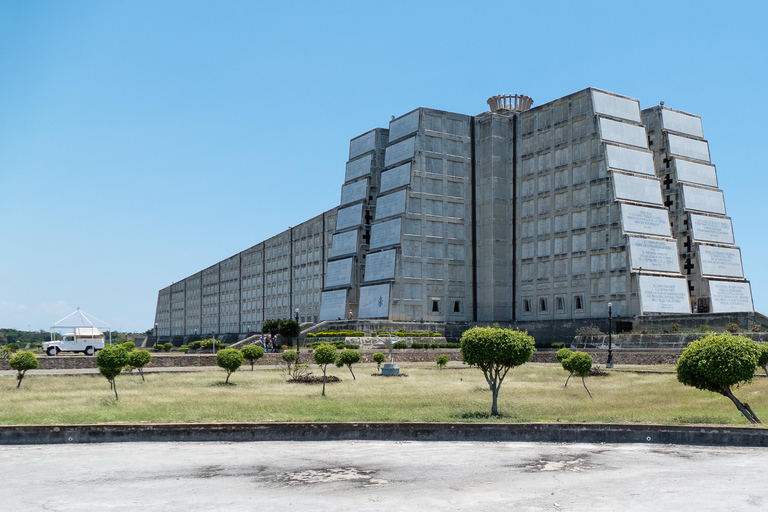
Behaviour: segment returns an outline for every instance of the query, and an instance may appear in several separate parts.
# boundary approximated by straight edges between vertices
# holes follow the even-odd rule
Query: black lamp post
[[[609,341],[608,358],[606,364],[606,368],[613,368],[614,364],[613,365],[612,348],[612,303],[608,301],[608,307],[609,329],[608,335],[609,337]]]
[[[154,327],[154,331],[156,346],[159,341],[158,330],[158,323],[155,323]]]
[[[299,308],[295,308],[295,319],[297,326],[297,330],[298,330],[296,342],[297,348],[297,360],[298,362],[298,357],[300,353],[299,338],[300,329],[299,326]]]

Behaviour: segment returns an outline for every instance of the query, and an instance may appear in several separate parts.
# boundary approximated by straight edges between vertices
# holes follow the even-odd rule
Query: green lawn
[[[491,395],[479,370],[452,362],[446,370],[438,370],[435,364],[400,363],[401,369],[408,377],[392,378],[374,377],[375,365],[355,365],[357,380],[353,380],[347,369],[329,368],[330,374],[339,376],[344,382],[328,385],[326,398],[320,397],[321,385],[288,384],[280,370],[256,370],[244,367],[233,375],[228,386],[224,385],[224,370],[192,373],[147,373],[145,384],[136,373],[118,376],[117,383],[120,400],[116,402],[106,379],[100,376],[43,376],[30,371],[17,391],[14,376],[0,376],[0,424],[34,424],[120,422],[301,421],[489,421]],[[500,421],[517,422],[541,421],[586,422],[644,422],[668,424],[748,424],[731,402],[723,396],[682,386],[671,373],[611,373],[608,377],[586,378],[595,400],[590,400],[579,378],[572,378],[567,389],[562,388],[567,375],[557,364],[529,364],[511,370],[501,389],[499,400]],[[748,403],[763,421],[768,421],[768,379],[757,376],[754,381],[735,390],[735,395]],[[323,375],[315,366],[315,375]]]

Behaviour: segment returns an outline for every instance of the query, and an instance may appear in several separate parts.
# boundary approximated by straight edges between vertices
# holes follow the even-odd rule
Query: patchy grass
[[[143,383],[138,374],[121,375],[116,379],[120,400],[116,403],[105,378],[98,376],[45,376],[29,372],[21,388],[16,390],[14,376],[0,376],[0,424],[31,424],[125,422],[294,421],[458,421],[463,422],[484,421],[621,422],[677,424],[749,424],[728,399],[719,395],[682,386],[671,373],[611,373],[609,377],[587,378],[587,383],[595,398],[590,400],[579,378],[572,378],[567,389],[563,388],[567,375],[558,364],[527,364],[511,371],[502,385],[499,398],[500,418],[490,417],[491,394],[479,370],[451,362],[446,370],[437,371],[433,363],[400,363],[401,369],[409,374],[409,379],[385,379],[372,376],[376,364],[358,365],[357,380],[353,380],[346,369],[329,369],[329,373],[341,378],[342,382],[328,384],[326,397],[320,397],[321,385],[298,385],[285,383],[285,374],[278,370],[238,371],[230,379],[230,385],[223,385],[226,372],[213,370],[193,373],[149,373]],[[756,378],[753,383],[735,390],[736,395],[749,403],[761,419],[768,422],[768,379]]]

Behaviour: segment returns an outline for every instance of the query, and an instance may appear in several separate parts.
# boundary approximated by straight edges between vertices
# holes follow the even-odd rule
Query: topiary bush
[[[336,346],[331,344],[323,343],[315,348],[313,355],[314,362],[323,370],[323,381],[322,396],[325,396],[325,389],[327,378],[327,365],[335,363],[336,357]]]
[[[239,350],[226,348],[217,352],[217,365],[227,371],[227,376],[225,382],[227,385],[231,375],[242,365],[244,359],[243,355]]]
[[[353,380],[357,380],[352,370],[352,365],[357,363],[360,361],[361,357],[360,353],[356,350],[350,349],[344,349],[339,353],[337,357],[336,362],[337,367],[347,366],[353,376]]]
[[[11,356],[9,360],[9,364],[11,368],[17,371],[17,389],[19,388],[23,378],[28,370],[34,369],[38,368],[39,364],[35,355],[30,351],[18,351]]]
[[[128,352],[120,346],[115,346],[111,347],[107,346],[99,351],[96,358],[96,363],[100,372],[109,382],[115,394],[116,400],[119,400],[115,379],[121,372],[124,367],[129,364]]]
[[[189,346],[187,345],[182,345],[179,347],[179,351],[182,352],[186,352],[189,348]]]
[[[142,378],[142,381],[146,381],[143,374],[143,367],[151,362],[151,354],[146,350],[134,350],[127,355],[129,360],[128,365],[132,367],[137,369]]]
[[[685,385],[721,394],[729,398],[751,423],[761,423],[747,403],[742,403],[733,395],[731,387],[752,380],[756,366],[760,358],[761,350],[755,342],[745,337],[724,333],[719,334],[713,333],[691,343],[685,349],[680,357],[676,368],[678,381]]]
[[[584,352],[577,351],[572,354],[571,357],[566,360],[571,372],[581,377],[582,378],[582,382],[590,397],[593,398],[590,391],[587,387],[584,379],[589,373],[592,367],[593,359],[590,355]]]
[[[444,368],[448,363],[448,356],[444,354],[441,354],[436,357],[436,363],[439,367],[440,369],[444,369]]]
[[[461,342],[461,350],[463,361],[472,366],[476,366],[481,369],[493,395],[491,412],[492,416],[498,416],[498,395],[500,387],[506,375],[511,368],[521,365],[528,361],[535,351],[535,339],[524,331],[505,329],[498,327],[474,327],[462,333]]]
[[[573,354],[572,350],[565,348],[559,350],[556,354],[556,358],[563,368],[565,370],[568,372],[568,377],[565,383],[564,387],[566,388],[570,378],[574,373],[570,365],[569,361]]]
[[[265,352],[263,347],[256,345],[245,345],[241,350],[242,353],[245,360],[249,361],[252,367],[252,372],[254,369],[254,365],[255,361],[263,357]]]
[[[377,363],[377,371],[380,372],[380,367],[382,363],[386,360],[386,356],[382,353],[378,352],[372,355],[372,360]]]
[[[20,346],[18,343],[8,343],[6,346],[8,350],[9,350],[12,352],[19,350]]]
[[[135,343],[130,341],[125,341],[127,342],[122,343],[119,345],[127,351],[129,352],[135,348]]]
[[[166,343],[164,346],[164,350],[165,352],[169,352],[172,350],[173,346],[173,344],[171,343]]]
[[[760,352],[758,359],[757,366],[762,367],[768,378],[768,343],[762,343],[758,345]]]

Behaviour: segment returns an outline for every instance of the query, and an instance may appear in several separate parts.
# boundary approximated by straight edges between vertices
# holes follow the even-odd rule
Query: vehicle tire
[[[85,348],[84,354],[88,356],[92,356],[94,353],[94,348],[91,346],[89,346]]]
[[[55,356],[56,354],[56,348],[54,347],[49,347],[47,350],[47,355],[50,356]]]

